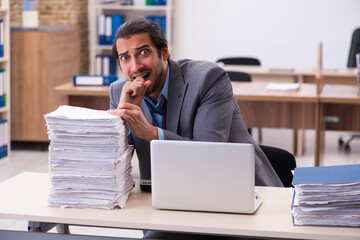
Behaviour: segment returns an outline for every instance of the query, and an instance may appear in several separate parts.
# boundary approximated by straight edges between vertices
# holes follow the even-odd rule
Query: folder
[[[74,75],[73,80],[73,85],[76,86],[109,86],[109,85],[119,79],[118,78],[116,75],[103,76],[99,75]]]
[[[124,23],[125,19],[123,15],[111,15],[112,19],[111,30],[111,39],[109,43],[111,45],[113,44],[116,36],[117,29]]]
[[[110,45],[111,44],[112,34],[112,19],[111,15],[106,15],[105,18],[105,43],[106,45]]]
[[[148,16],[146,17],[149,21],[150,20],[158,24],[161,28],[163,32],[165,37],[166,37],[166,16]]]
[[[0,19],[0,57],[4,57],[4,41],[5,43],[4,36],[5,38],[4,34],[5,36],[4,29],[4,20],[2,19]]]
[[[0,119],[0,159],[6,157],[8,155],[7,148],[7,141],[8,135],[7,137],[8,131],[7,127],[8,127],[6,119]]]
[[[101,14],[99,15],[98,16],[98,41],[99,45],[104,45],[106,44],[105,37],[105,15]]]

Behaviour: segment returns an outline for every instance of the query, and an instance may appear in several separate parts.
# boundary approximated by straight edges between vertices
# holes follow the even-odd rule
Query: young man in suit
[[[113,47],[113,55],[119,62],[120,66],[127,80],[114,82],[110,87],[110,108],[109,112],[119,116],[129,124],[131,131],[129,135],[129,142],[135,146],[139,160],[140,179],[151,179],[150,170],[150,141],[154,139],[203,141],[249,143],[254,144],[256,153],[255,166],[255,184],[266,186],[283,186],[265,155],[249,134],[243,121],[237,102],[234,97],[229,77],[223,69],[211,62],[186,60],[175,61],[171,60],[166,40],[160,27],[151,21],[143,18],[138,18],[127,21],[118,29]]]

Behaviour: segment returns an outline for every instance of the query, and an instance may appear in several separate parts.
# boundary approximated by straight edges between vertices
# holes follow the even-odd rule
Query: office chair
[[[350,46],[349,56],[347,66],[349,68],[355,68],[356,66],[356,57],[355,57],[357,53],[360,53],[360,27],[353,32],[351,43]],[[345,133],[342,133],[339,138],[338,140],[339,146],[343,145],[345,141],[344,138],[349,137],[349,138],[346,142],[344,148],[345,152],[349,152],[350,150],[350,143],[353,139],[358,138],[360,138],[360,132],[349,132]]]
[[[221,63],[229,65],[251,65],[260,66],[261,64],[260,60],[256,59],[257,58],[241,57],[232,57],[228,58],[223,58],[219,59],[215,62],[220,63]]]
[[[283,183],[284,187],[292,187],[293,174],[292,172],[296,167],[296,161],[294,156],[286,150],[274,147],[262,145],[260,145],[260,147],[263,151],[266,156],[274,169],[282,183]]]
[[[230,57],[228,58],[222,58],[217,60],[216,62],[218,63],[230,65],[245,65],[260,66],[261,64],[260,60],[256,59],[257,58],[243,57]],[[249,74],[241,72],[235,72],[229,71],[227,72],[231,81],[238,81],[251,82],[251,77]],[[259,134],[258,139],[260,144],[262,141],[262,132],[260,127],[258,130]],[[251,136],[252,133],[252,129],[248,127],[248,132],[249,132]]]

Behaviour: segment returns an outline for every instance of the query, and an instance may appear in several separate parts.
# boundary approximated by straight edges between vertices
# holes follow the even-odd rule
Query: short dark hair
[[[169,46],[166,39],[160,26],[152,21],[145,18],[135,18],[127,21],[120,26],[117,31],[112,48],[112,54],[114,58],[118,60],[118,52],[116,47],[116,43],[117,39],[122,38],[130,38],[133,34],[148,33],[150,38],[158,51],[159,57],[161,56],[161,50]]]

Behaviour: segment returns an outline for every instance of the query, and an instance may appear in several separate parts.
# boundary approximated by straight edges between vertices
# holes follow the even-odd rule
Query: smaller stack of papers
[[[331,166],[321,167],[316,167],[296,168],[293,179],[294,191],[294,196],[292,208],[292,212],[294,225],[314,225],[337,226],[347,226],[356,227],[360,226],[360,164],[356,165]]]
[[[51,187],[48,200],[49,206],[56,207],[92,208],[111,209],[118,207],[124,207],[127,199],[134,185],[131,175],[131,160],[133,149],[127,142],[128,129],[120,117],[109,114],[105,111],[94,110],[85,108],[65,106],[60,106],[57,110],[45,115],[50,140],[49,153],[49,174],[51,182]]]
[[[300,86],[300,84],[298,83],[269,83],[266,88],[268,90],[288,91],[294,91],[299,90]]]

